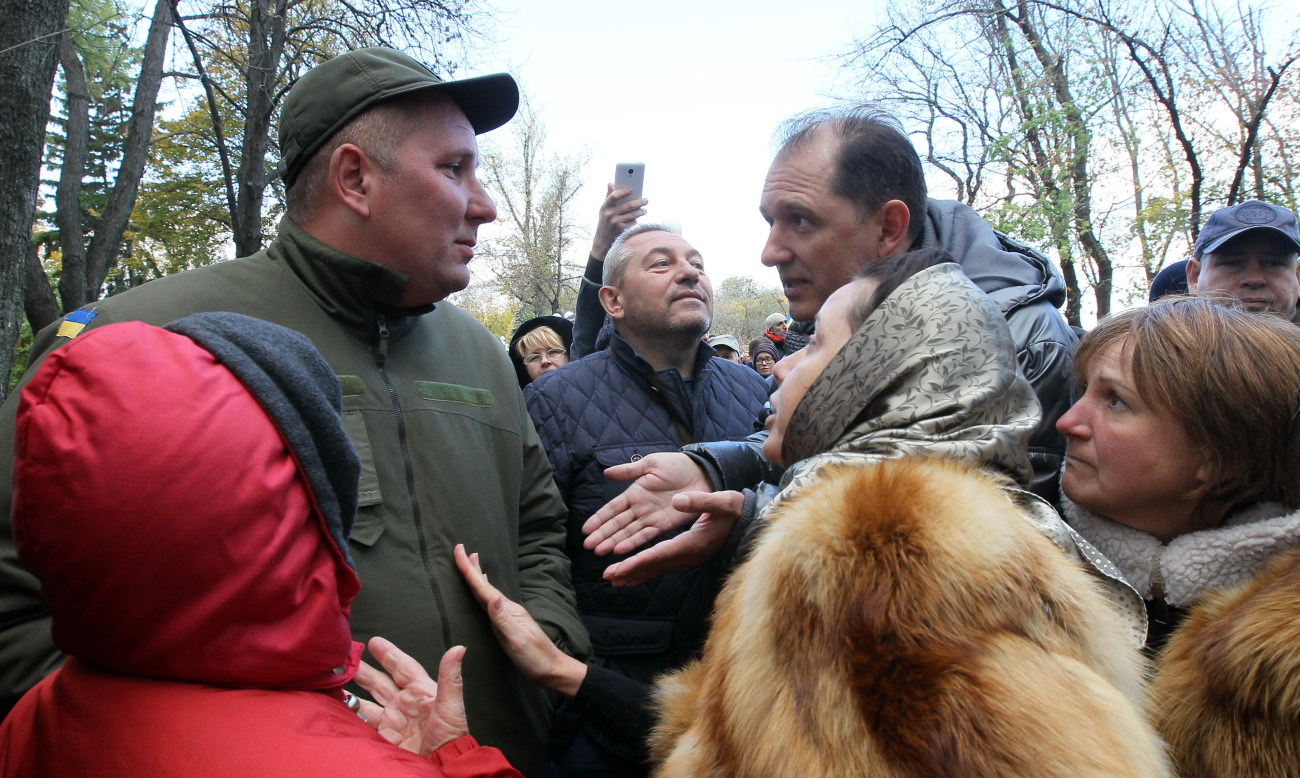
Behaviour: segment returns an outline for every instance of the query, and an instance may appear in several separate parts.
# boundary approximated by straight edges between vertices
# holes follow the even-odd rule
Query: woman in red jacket
[[[284,328],[233,313],[189,316],[160,329],[133,321],[92,330],[50,354],[20,394],[15,439],[13,526],[21,562],[39,578],[53,615],[53,638],[69,659],[24,696],[0,727],[0,776],[313,776],[518,776],[496,749],[481,747],[469,736],[459,689],[461,646],[446,652],[436,686],[417,663],[378,637],[369,646],[392,677],[360,664],[361,644],[353,642],[347,618],[359,585],[345,541],[356,509],[359,462],[341,427],[339,381],[305,338]],[[379,702],[361,702],[341,688],[355,677]]]

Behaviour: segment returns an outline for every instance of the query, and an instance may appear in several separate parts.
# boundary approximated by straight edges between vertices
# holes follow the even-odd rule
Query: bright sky
[[[648,219],[678,221],[686,238],[701,251],[714,284],[729,276],[750,275],[765,285],[777,286],[776,272],[758,263],[767,228],[756,211],[762,183],[772,156],[772,131],[792,114],[832,103],[839,68],[832,59],[875,22],[874,1],[808,0],[797,2],[766,0],[668,0],[655,3],[597,2],[590,0],[498,0],[504,12],[495,62],[488,53],[461,77],[500,69],[513,73],[541,112],[551,152],[565,153],[587,146],[591,154],[575,214],[591,228],[617,162],[645,162],[645,195],[650,201]],[[497,131],[500,142],[509,142],[504,131]],[[585,259],[588,242],[577,251]]]

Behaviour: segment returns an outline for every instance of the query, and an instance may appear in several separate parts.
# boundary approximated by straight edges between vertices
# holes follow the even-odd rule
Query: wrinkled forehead
[[[700,252],[681,236],[668,231],[652,230],[632,236],[626,241],[626,245],[631,249],[634,259],[643,260],[655,254],[689,256],[699,256]]]

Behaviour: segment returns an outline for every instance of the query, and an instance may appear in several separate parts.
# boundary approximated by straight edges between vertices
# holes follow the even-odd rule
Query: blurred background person
[[[769,315],[765,322],[765,329],[764,336],[768,338],[777,348],[779,358],[783,350],[783,346],[788,328],[788,318],[785,313],[777,312]]]
[[[1256,200],[1247,201],[1214,211],[1198,234],[1193,257],[1186,265],[1186,280],[1191,293],[1199,295],[1229,295],[1239,300],[1244,309],[1253,312],[1270,312],[1291,320],[1295,316],[1300,295],[1300,234],[1295,216],[1289,209]]]
[[[512,334],[509,344],[509,354],[522,388],[542,374],[569,363],[573,336],[573,323],[565,317],[551,315],[535,317],[521,324]]]
[[[1148,294],[1148,301],[1153,302],[1167,295],[1173,294],[1184,295],[1188,294],[1187,267],[1189,260],[1182,260],[1166,266],[1153,278]]]
[[[764,336],[751,342],[750,351],[753,368],[764,378],[770,378],[779,358],[779,352],[774,344]]]
[[[709,337],[706,341],[715,351],[717,356],[730,361],[739,363],[741,362],[739,344],[734,336],[727,334],[720,334]]]

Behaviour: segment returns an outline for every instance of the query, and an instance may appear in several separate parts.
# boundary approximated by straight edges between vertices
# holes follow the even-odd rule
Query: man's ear
[[[902,253],[910,248],[906,241],[909,226],[913,217],[906,204],[896,199],[885,202],[877,212],[875,218],[879,227],[878,243],[876,256],[887,257]],[[922,218],[923,214],[915,217]]]
[[[369,217],[371,210],[370,196],[374,177],[380,173],[377,165],[364,151],[354,144],[344,143],[334,150],[330,158],[327,176],[327,190],[343,205],[363,218]]]
[[[1188,291],[1193,294],[1197,293],[1197,284],[1201,268],[1200,261],[1193,258],[1188,260],[1186,267],[1186,273],[1188,284]]]
[[[611,286],[602,286],[598,291],[598,296],[603,307],[610,317],[616,320],[623,318],[625,313],[621,292],[618,288]]]

